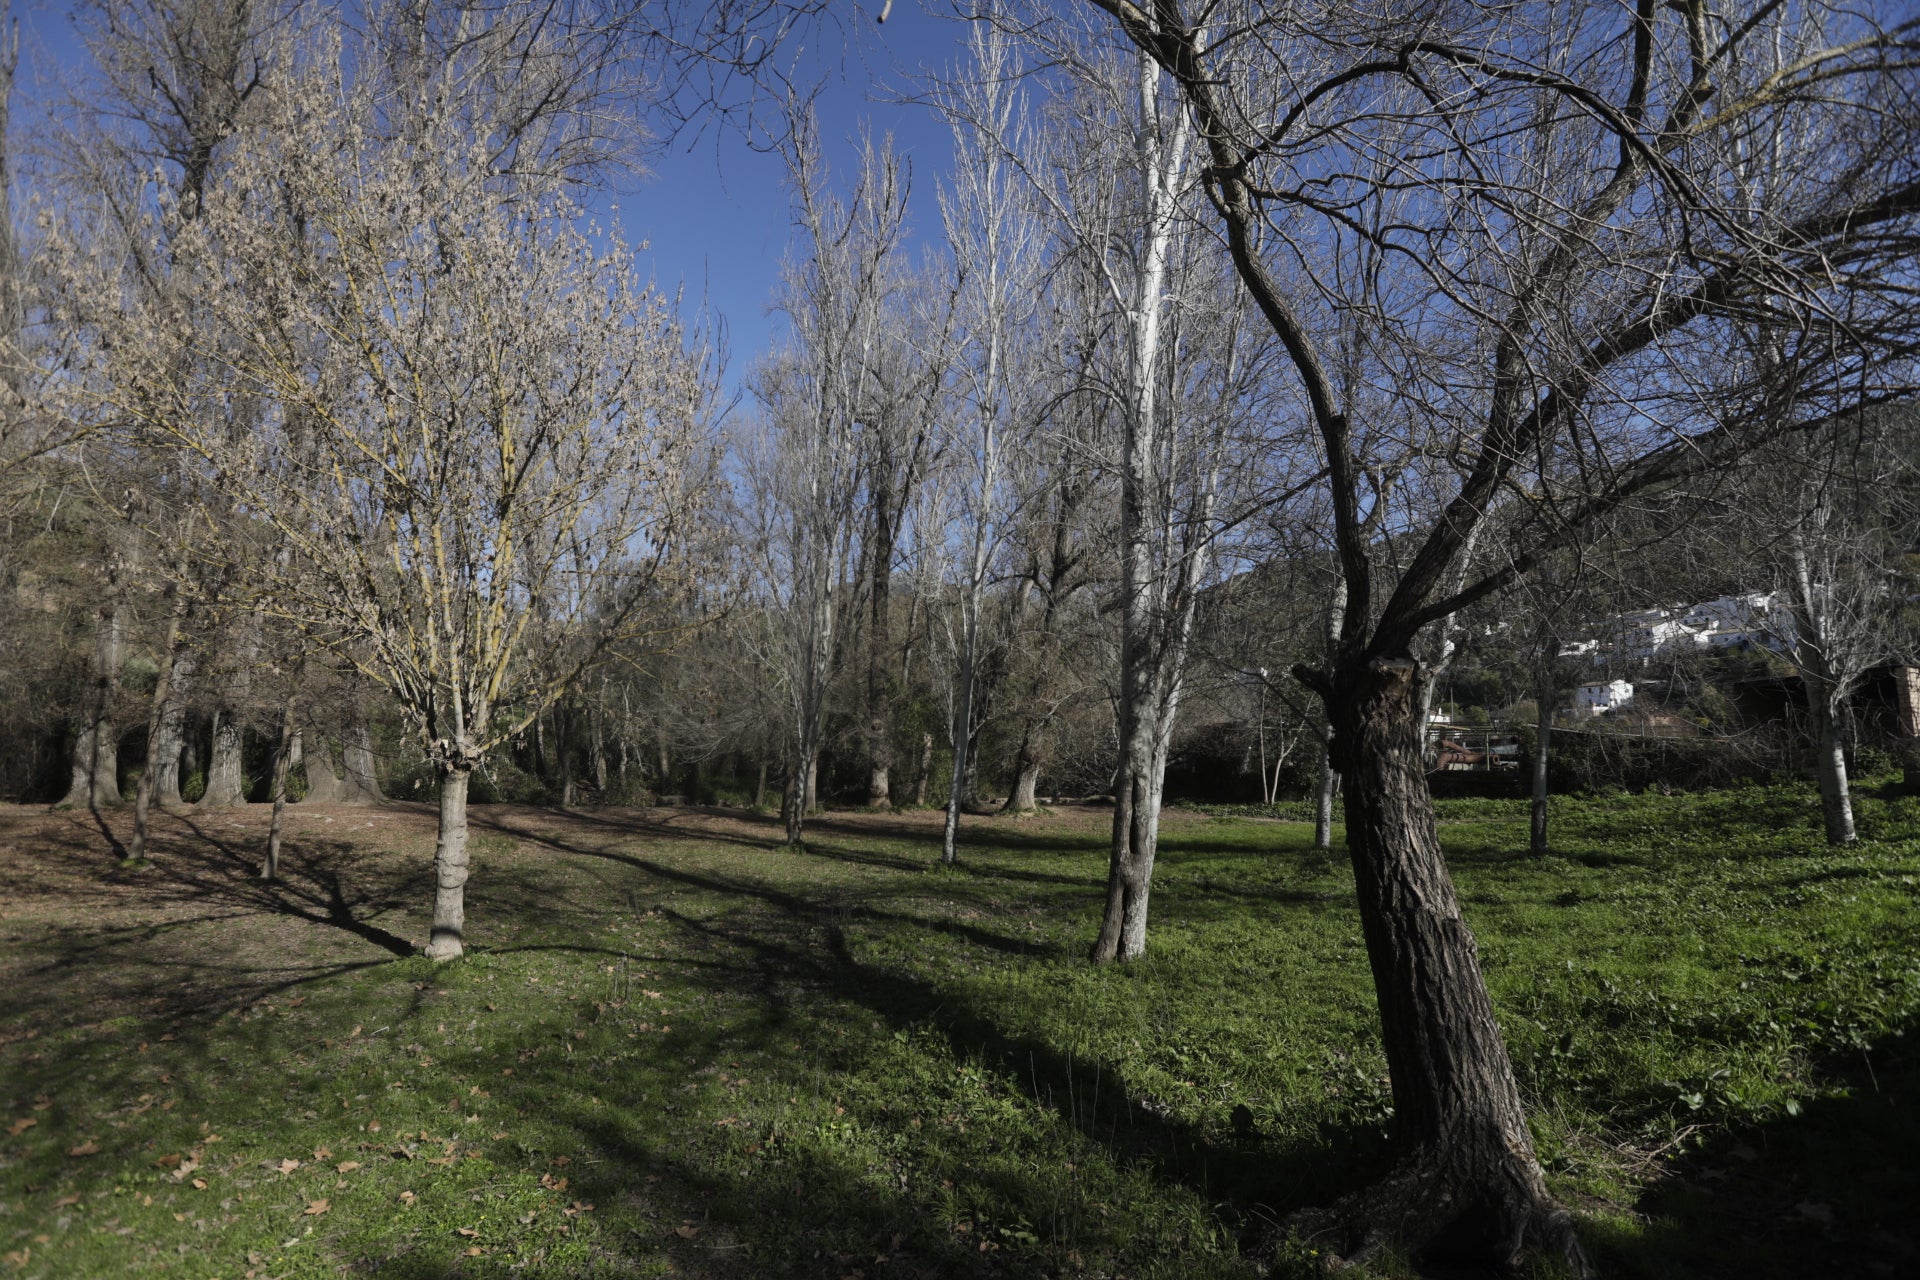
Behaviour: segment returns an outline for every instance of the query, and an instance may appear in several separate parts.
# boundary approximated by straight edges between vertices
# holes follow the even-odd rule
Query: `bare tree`
[[[982,619],[990,566],[1004,534],[1010,504],[1008,454],[1020,445],[1024,395],[1014,367],[1031,317],[1041,249],[1039,227],[1028,205],[1032,193],[1007,156],[1007,149],[1027,150],[1025,105],[1016,83],[1019,72],[1006,38],[994,29],[973,28],[967,78],[943,94],[954,137],[955,163],[941,202],[947,241],[953,254],[962,347],[957,392],[965,424],[950,434],[945,473],[957,491],[963,552],[958,590],[960,633],[956,638],[957,676],[952,738],[955,757],[943,833],[942,862],[956,862],[959,820],[967,789],[978,709],[976,696],[983,650]]]
[[[1418,1249],[1445,1235],[1503,1263],[1542,1247],[1585,1267],[1565,1215],[1546,1192],[1498,1025],[1439,845],[1420,761],[1421,670],[1412,647],[1422,629],[1529,572],[1541,556],[1635,493],[1722,465],[1786,422],[1717,413],[1725,370],[1713,362],[1729,317],[1766,312],[1822,350],[1821,379],[1863,386],[1869,399],[1899,392],[1876,373],[1910,347],[1910,310],[1885,283],[1905,276],[1919,198],[1912,24],[1886,29],[1839,7],[1563,4],[1423,7],[1400,21],[1323,6],[1210,5],[1196,15],[1177,0],[1092,0],[1128,39],[1176,80],[1205,153],[1204,176],[1236,269],[1291,358],[1324,452],[1337,551],[1349,589],[1338,652],[1325,669],[1303,672],[1328,705],[1393,1089],[1402,1164],[1385,1183],[1342,1206],[1343,1248],[1362,1255],[1391,1240]],[[1803,127],[1826,140],[1817,164],[1768,190],[1762,216],[1724,200],[1739,143]],[[1363,320],[1376,379],[1419,395],[1411,424],[1369,415],[1371,395],[1343,396],[1326,343]],[[1472,531],[1518,479],[1526,508],[1466,582],[1448,589]],[[1363,240],[1391,246],[1390,270],[1372,280],[1343,280],[1334,268]],[[1364,532],[1370,510],[1394,506],[1396,558]],[[1367,210],[1390,198],[1400,210],[1384,227]],[[1279,263],[1308,265],[1310,283],[1296,288]],[[1438,455],[1449,465],[1424,473],[1407,459]],[[1371,179],[1378,158],[1389,158],[1394,182]]]
[[[443,65],[429,97],[444,108],[389,129],[396,89],[365,50],[349,57],[338,48],[275,97],[275,127],[236,140],[188,223],[169,205],[175,269],[193,284],[121,313],[87,316],[100,338],[89,391],[210,469],[225,494],[286,543],[285,569],[257,564],[253,596],[265,614],[293,622],[388,689],[440,778],[440,825],[430,957],[451,959],[463,950],[467,783],[473,768],[574,684],[625,625],[643,588],[660,589],[696,496],[706,391],[666,300],[649,290],[618,237],[591,235],[557,178],[497,171],[495,101],[461,58]],[[537,679],[522,647],[535,610],[559,603],[584,629],[574,661]],[[236,435],[204,407],[213,392],[249,403],[256,429]],[[108,272],[76,248],[67,265],[70,297]],[[207,317],[204,325],[179,324],[182,297]]]
[[[858,545],[864,409],[872,407],[869,382],[881,360],[885,332],[902,278],[899,259],[910,183],[904,167],[888,145],[864,141],[855,189],[844,202],[828,190],[810,117],[793,132],[787,158],[805,257],[790,268],[782,307],[791,328],[792,350],[765,367],[755,388],[773,428],[770,448],[748,466],[748,490],[737,502],[745,523],[757,529],[753,541],[766,587],[787,619],[778,657],[790,701],[792,739],[784,813],[788,844],[800,844],[823,743],[828,696],[859,596],[860,575],[850,563]]]
[[[1843,414],[1823,430],[1786,438],[1756,460],[1742,503],[1751,529],[1761,537],[1760,560],[1780,600],[1761,623],[1798,675],[1807,699],[1807,724],[1827,841],[1838,846],[1857,838],[1847,767],[1849,703],[1869,669],[1911,658],[1910,646],[1901,642],[1900,560],[1908,553],[1920,528],[1912,508],[1913,440],[1896,413]]]

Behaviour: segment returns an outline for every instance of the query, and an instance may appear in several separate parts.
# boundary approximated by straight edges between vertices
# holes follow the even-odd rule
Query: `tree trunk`
[[[968,774],[971,766],[970,753],[970,738],[974,677],[974,631],[970,628],[961,658],[959,697],[951,732],[954,754],[954,763],[943,829],[942,862],[949,867],[957,863],[957,834],[961,809],[969,791]]]
[[[767,787],[768,775],[768,761],[766,755],[762,754],[759,763],[755,789],[752,804],[753,809],[758,810],[763,807]]]
[[[931,732],[923,732],[919,766],[914,802],[916,807],[925,807],[932,765],[934,736]]]
[[[1016,813],[1031,812],[1037,808],[1037,782],[1039,771],[1039,764],[1028,739],[1024,739],[1016,755],[1013,786],[1001,812]]]
[[[891,496],[891,463],[874,469],[872,547],[870,556],[869,627],[865,689],[867,725],[865,734],[869,776],[867,804],[874,807],[887,807],[891,803],[892,728],[886,676],[886,658],[891,642],[890,594],[894,548],[894,521]]]
[[[336,751],[334,741],[317,733],[306,761],[308,784],[307,802],[312,803],[363,805],[381,803],[385,799],[374,773],[369,731],[363,726],[353,731],[344,749]]]
[[[71,758],[70,789],[58,805],[63,806],[94,808],[117,805],[123,801],[117,783],[117,730],[102,716],[92,720],[81,729],[74,742]]]
[[[346,802],[371,804],[384,802],[385,798],[378,779],[370,729],[364,722],[355,727],[344,751],[345,779],[349,791],[354,798]]]
[[[1385,1241],[1512,1265],[1530,1245],[1579,1258],[1566,1214],[1553,1204],[1534,1154],[1520,1096],[1480,969],[1474,937],[1463,919],[1440,845],[1423,767],[1416,665],[1402,658],[1372,661],[1365,669],[1337,675],[1328,699],[1337,764],[1346,781],[1345,810],[1358,904],[1382,1019],[1383,1042],[1390,1072],[1399,1160],[1393,1175],[1344,1206],[1359,1234],[1348,1243],[1364,1254]]]
[[[805,771],[799,764],[797,756],[789,760],[782,792],[782,820],[785,828],[786,844],[790,847],[800,846],[804,833],[804,804],[806,784],[803,776]]]
[[[212,734],[212,744],[204,794],[195,807],[199,811],[239,806],[245,803],[242,751],[243,745],[242,728],[230,708],[222,707],[215,711]]]
[[[1836,846],[1852,843],[1856,837],[1845,755],[1845,746],[1839,718],[1829,698],[1829,690],[1820,682],[1810,680],[1806,682],[1810,703],[1810,725],[1815,767],[1821,799],[1825,832],[1828,843]]]
[[[170,611],[161,668],[157,674],[149,715],[146,766],[143,770],[137,787],[135,809],[135,828],[129,856],[136,859],[145,857],[149,813],[158,780],[158,763],[163,751],[162,731],[174,684],[173,671],[183,632],[183,623],[189,607],[187,594],[176,590]]]
[[[121,804],[122,797],[118,784],[118,727],[112,723],[113,704],[118,693],[126,624],[126,608],[118,602],[100,613],[100,627],[94,651],[93,696],[87,719],[78,731],[72,748],[69,791],[56,807],[85,807],[90,809]]]
[[[1335,729],[1329,721],[1317,797],[1314,849],[1331,850],[1333,801],[1340,782],[1334,755]],[[1344,573],[1334,583],[1328,607],[1325,640],[1328,668],[1332,670],[1336,661],[1344,626],[1344,616],[1348,598],[1348,585]],[[1427,690],[1431,689],[1431,682],[1422,682],[1420,735],[1425,733],[1424,709],[1430,700]]]
[[[1530,852],[1538,856],[1549,852],[1548,833],[1549,808],[1548,769],[1552,730],[1554,683],[1550,663],[1543,666],[1536,691],[1537,710],[1536,737],[1532,770],[1532,800],[1530,820]]]
[[[161,718],[157,735],[149,752],[149,767],[154,777],[153,801],[164,808],[184,804],[181,792],[182,763],[181,759],[185,744],[186,693],[191,681],[194,662],[191,649],[183,644],[172,655],[170,690]]]
[[[805,810],[809,813],[817,812],[819,807],[818,783],[822,751],[816,746],[808,759],[805,774]]]
[[[1101,928],[1090,957],[1097,964],[1132,961],[1144,954],[1153,868],[1156,853],[1162,770],[1154,769],[1150,758],[1145,768],[1125,769],[1116,790],[1107,903]]]
[[[436,961],[452,960],[464,954],[464,887],[469,876],[467,810],[467,800],[470,769],[442,763],[440,770],[439,824],[435,857],[435,895],[430,937],[425,954]]]
[[[295,728],[296,694],[290,692],[282,711],[274,762],[271,789],[272,812],[266,858],[261,871],[261,879],[269,881],[278,880],[288,777],[299,736]]]
[[[1331,849],[1332,828],[1334,800],[1340,779],[1333,763],[1332,748],[1332,732],[1330,728],[1325,745],[1316,796],[1315,827],[1313,848],[1322,851]]]

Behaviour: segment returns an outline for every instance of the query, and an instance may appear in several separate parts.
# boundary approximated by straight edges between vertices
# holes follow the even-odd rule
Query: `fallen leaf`
[[[417,1197],[411,1190],[407,1190],[400,1193],[399,1199],[404,1203],[411,1205]]]
[[[687,1223],[675,1228],[675,1234],[684,1239],[693,1239],[698,1233],[698,1228]]]
[[[333,1154],[329,1148],[322,1146],[314,1149],[313,1158],[317,1161],[331,1159]]]
[[[470,1238],[477,1238],[480,1233],[475,1229],[463,1227],[456,1229],[456,1234]]]
[[[79,1203],[81,1199],[80,1195],[76,1193],[62,1196],[55,1200],[54,1207],[59,1208],[74,1205]]]
[[[13,1136],[18,1136],[26,1130],[37,1125],[39,1120],[31,1117],[26,1117],[15,1121],[9,1127],[9,1133]]]
[[[318,1216],[327,1213],[330,1208],[330,1200],[323,1198],[310,1202],[303,1212],[304,1216]]]
[[[42,1096],[34,1102],[33,1110],[38,1111],[44,1111],[51,1108],[53,1101],[50,1096]]]
[[[155,1160],[154,1164],[158,1167],[170,1169],[179,1166],[182,1161],[182,1156],[178,1154],[166,1154]]]
[[[361,1162],[349,1160],[339,1163],[336,1167],[336,1172],[344,1174],[363,1167]]]
[[[391,1154],[397,1158],[401,1158],[411,1161],[415,1158],[412,1152],[403,1147],[395,1147]]]
[[[290,1158],[284,1158],[273,1167],[283,1174],[287,1174],[301,1167],[301,1161]]]
[[[477,1257],[482,1256],[483,1252],[482,1248],[478,1246],[471,1246],[465,1252],[465,1256],[472,1257]]]
[[[90,1140],[68,1150],[67,1154],[71,1157],[87,1157],[97,1154],[101,1149],[96,1142]]]
[[[205,1179],[196,1178],[192,1180],[191,1185],[197,1190],[204,1190],[209,1186]]]

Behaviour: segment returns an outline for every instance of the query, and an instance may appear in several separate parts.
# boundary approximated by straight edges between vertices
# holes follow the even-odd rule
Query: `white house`
[[[1616,679],[1611,681],[1590,683],[1579,686],[1575,694],[1575,705],[1584,715],[1595,716],[1631,705],[1634,694],[1634,685],[1627,681]]]

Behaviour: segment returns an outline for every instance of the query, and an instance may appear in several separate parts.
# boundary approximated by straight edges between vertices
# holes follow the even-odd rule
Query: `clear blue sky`
[[[783,163],[777,156],[753,151],[736,134],[709,130],[701,138],[685,137],[639,181],[621,180],[606,199],[618,205],[619,223],[629,237],[648,240],[656,280],[665,288],[685,287],[690,308],[705,299],[726,320],[731,354],[727,382],[735,387],[748,366],[773,340],[776,322],[767,312],[791,230]],[[914,167],[913,224],[917,232],[938,231],[934,191],[951,158],[947,129],[926,108],[898,101],[913,89],[912,77],[925,69],[948,69],[962,53],[964,24],[933,16],[912,0],[896,0],[888,23],[875,27],[878,0],[842,12],[845,36],[831,35],[820,49],[801,51],[800,67],[822,78],[817,104],[828,163],[837,179],[847,177],[852,166],[851,140],[865,122],[877,136],[890,130]],[[16,89],[15,124],[24,129],[63,95],[84,59],[71,24],[70,6],[60,0],[12,0],[22,28],[22,63]]]

